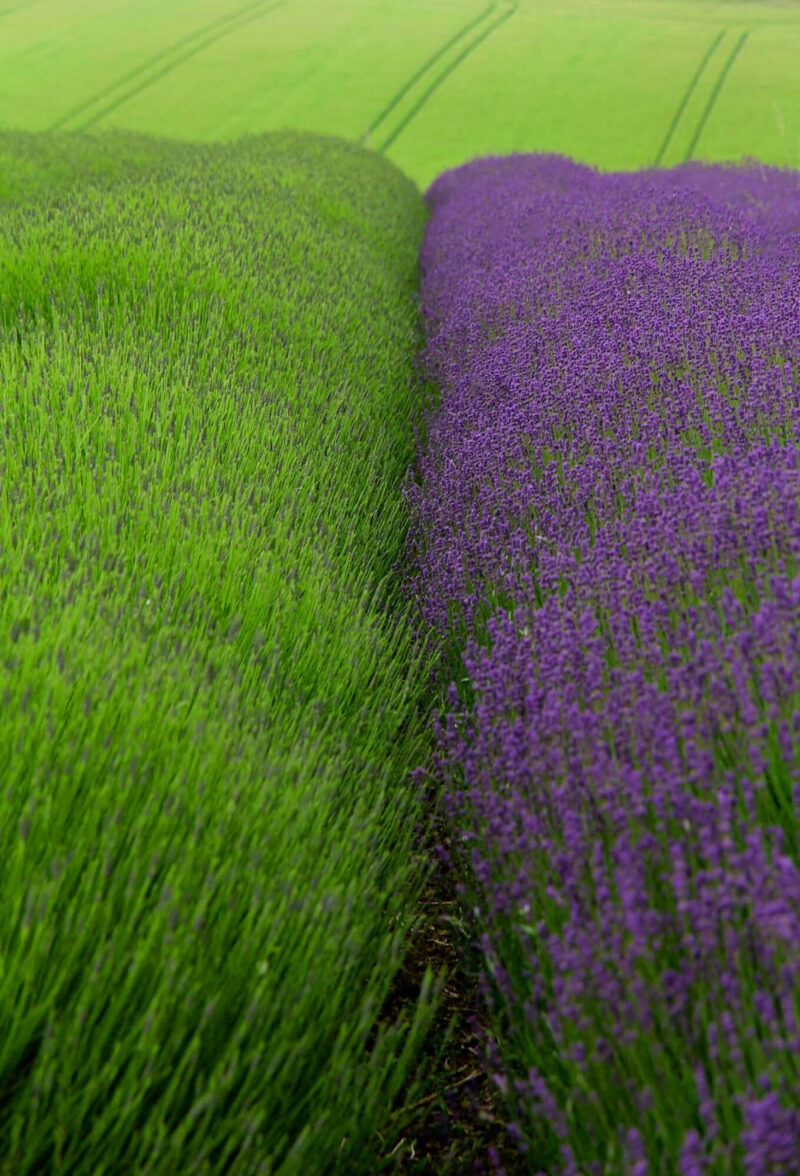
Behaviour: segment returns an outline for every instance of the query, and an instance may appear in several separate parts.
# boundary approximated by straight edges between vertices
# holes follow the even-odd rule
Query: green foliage
[[[218,146],[165,146],[122,136],[87,168],[87,145],[65,134],[46,144],[21,137],[17,175],[34,167],[47,194],[26,203],[18,192],[0,215],[0,781],[0,1174],[178,1171],[290,1174],[371,1170],[375,1132],[391,1133],[391,1109],[416,1095],[415,1060],[439,998],[429,972],[418,1001],[393,1023],[381,1024],[380,1011],[401,961],[428,866],[413,849],[421,802],[406,777],[427,756],[430,658],[416,647],[390,573],[405,544],[400,484],[413,455],[417,399],[411,363],[420,343],[414,289],[426,208],[416,187],[387,162],[356,147],[322,137],[287,133]]]

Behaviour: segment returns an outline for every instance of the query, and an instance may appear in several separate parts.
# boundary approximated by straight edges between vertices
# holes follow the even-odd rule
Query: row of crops
[[[430,830],[446,831],[435,855],[450,867],[481,966],[482,1066],[500,1096],[521,1171],[556,1176],[800,1176],[800,625],[800,177],[755,165],[606,176],[556,156],[487,157],[440,176],[425,197],[387,160],[344,141],[288,132],[221,145],[173,144],[137,136],[0,135],[0,955],[0,1176],[316,1176],[413,1172],[415,1108],[442,1094],[431,1066],[445,981],[431,971],[399,1011],[394,986],[419,923],[418,900],[431,873]]]
[[[481,159],[440,177],[427,194],[432,213],[421,255],[422,304],[429,331],[422,369],[441,386],[442,400],[416,477],[408,480],[413,568],[404,590],[448,645],[452,683],[447,706],[436,717],[438,759],[451,826],[461,833],[441,849],[460,862],[464,900],[486,959],[481,986],[495,1025],[486,1058],[532,1172],[779,1176],[800,1172],[800,626],[800,176],[748,165],[604,176],[555,156]]]
[[[402,1137],[403,1106],[423,1097],[414,1070],[437,996],[432,974],[401,1015],[381,1015],[405,949],[427,868],[413,841],[424,807],[406,781],[429,747],[430,655],[415,647],[392,571],[407,532],[399,486],[414,453],[417,260],[427,214],[417,187],[386,161],[340,141],[288,133],[205,147],[120,135],[96,142],[68,136],[2,136],[4,204],[0,212],[0,1173],[4,1176],[372,1172]]]

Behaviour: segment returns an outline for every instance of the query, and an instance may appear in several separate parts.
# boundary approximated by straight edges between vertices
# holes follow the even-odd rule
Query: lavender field
[[[800,1176],[800,0],[0,0],[0,1176]]]
[[[510,1129],[530,1173],[789,1176],[800,1173],[800,631],[800,175],[753,164],[605,175],[557,156],[518,155],[479,159],[439,176],[426,195],[431,215],[420,257],[421,303],[429,334],[419,370],[441,396],[403,491],[411,517],[404,588],[420,629],[437,633],[449,660],[449,706],[435,715],[436,769],[451,833],[437,852],[452,867],[483,963],[481,991],[492,1027],[483,1062],[506,1102]]]

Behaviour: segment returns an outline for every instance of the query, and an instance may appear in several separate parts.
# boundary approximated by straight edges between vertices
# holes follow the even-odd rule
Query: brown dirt
[[[427,967],[437,974],[447,971],[442,1003],[422,1056],[430,1067],[429,1081],[434,1090],[417,1104],[415,1116],[392,1153],[396,1167],[386,1167],[387,1152],[379,1170],[398,1176],[457,1176],[469,1174],[528,1176],[530,1170],[522,1153],[514,1145],[507,1132],[501,1093],[482,1070],[479,1031],[489,1024],[477,991],[478,962],[469,945],[469,935],[461,919],[461,901],[457,895],[455,871],[434,858],[433,845],[448,843],[442,816],[436,815],[426,847],[436,865],[421,900],[420,921],[403,964],[382,1011],[381,1020],[393,1021],[405,1004],[416,1000]],[[455,1019],[455,1030],[442,1050],[447,1027]]]

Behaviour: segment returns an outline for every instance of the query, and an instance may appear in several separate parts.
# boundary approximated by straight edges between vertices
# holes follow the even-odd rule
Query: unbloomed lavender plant
[[[686,166],[669,172],[606,176],[553,156],[478,160],[439,178],[426,195],[432,212],[421,257],[422,301],[429,334],[420,367],[441,386],[441,406],[405,491],[411,514],[407,594],[419,600],[420,621],[448,639],[463,680],[451,684],[449,712],[434,717],[451,843],[485,960],[482,990],[495,1015],[485,1060],[508,1101],[511,1128],[535,1172],[774,1176],[800,1173],[800,866],[800,635],[800,176],[774,169]]]

